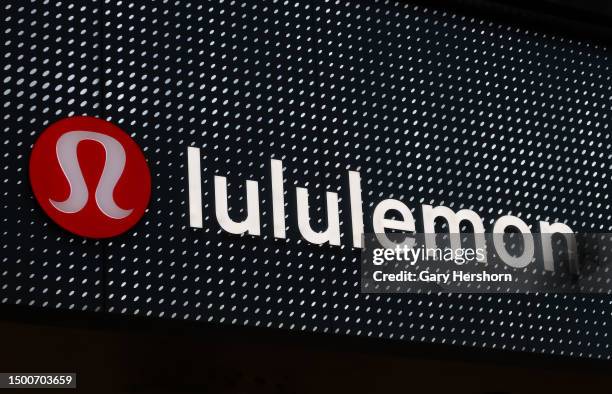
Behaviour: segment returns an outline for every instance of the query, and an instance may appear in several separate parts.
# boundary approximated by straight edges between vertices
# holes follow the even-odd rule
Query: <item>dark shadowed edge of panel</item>
[[[268,344],[278,346],[286,345],[301,346],[314,350],[390,355],[428,360],[460,361],[470,363],[493,363],[497,366],[545,367],[578,372],[607,372],[612,366],[612,361],[589,359],[506,350],[487,349],[450,345],[413,342],[375,338],[367,338],[352,336],[289,331],[284,329],[234,326],[224,324],[176,320],[172,320],[114,314],[63,310],[51,310],[40,308],[0,305],[0,322],[5,322],[62,328],[159,335],[179,336],[218,343],[231,343],[235,345],[257,343],[261,345]]]
[[[598,10],[593,6],[588,7],[588,0],[583,7],[545,0],[399,0],[403,3],[426,6],[454,12],[469,17],[476,17],[515,27],[520,27],[535,31],[563,36],[569,39],[580,39],[606,45],[612,44],[612,11]]]

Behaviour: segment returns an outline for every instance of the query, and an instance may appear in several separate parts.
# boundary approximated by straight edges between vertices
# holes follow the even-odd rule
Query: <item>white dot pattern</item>
[[[2,260],[0,298],[2,303],[41,307],[99,311],[103,309],[104,244],[75,237],[60,230],[48,220],[36,204],[29,185],[27,172],[29,156],[34,141],[41,131],[56,119],[77,114],[100,116],[100,61],[99,8],[95,1],[74,2],[50,1],[31,2],[9,1],[2,4],[3,49],[2,54],[2,140],[3,144],[1,178],[3,182],[2,225]]]
[[[286,201],[295,201],[295,186],[308,187],[314,228],[325,228],[324,191],[347,190],[347,169],[361,171],[366,224],[370,222],[374,204],[385,198],[397,198],[413,208],[425,204],[474,209],[487,223],[504,214],[514,214],[531,224],[539,220],[564,222],[577,232],[608,232],[610,228],[610,67],[612,60],[606,49],[595,44],[498,24],[437,9],[389,1],[213,1],[204,3],[176,0],[147,3],[128,1],[40,1],[4,3],[3,130],[3,234],[1,303],[86,310],[253,326],[606,359],[610,359],[611,297],[579,295],[502,296],[490,294],[412,295],[359,294],[359,252],[348,247],[313,246],[301,239],[293,222],[289,222],[286,241],[272,237],[270,189],[266,182],[270,157],[284,160]],[[91,241],[68,235],[44,217],[31,195],[27,180],[27,156],[37,135],[53,120],[75,114],[100,115],[128,131],[144,150],[152,172],[152,201],[141,223],[124,236],[108,241]],[[259,180],[262,209],[262,237],[227,235],[215,223],[212,190],[212,175],[227,175],[232,217],[244,216],[244,179]],[[186,164],[186,146],[202,148],[204,229],[188,228]],[[340,201],[343,239],[351,239],[347,200]],[[289,218],[295,218],[293,203],[286,206]]]

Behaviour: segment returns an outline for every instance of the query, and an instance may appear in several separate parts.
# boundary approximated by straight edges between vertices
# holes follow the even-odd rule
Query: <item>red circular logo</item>
[[[66,230],[81,236],[93,238],[106,238],[116,236],[130,229],[142,217],[150,199],[151,181],[149,170],[143,154],[137,144],[120,128],[107,121],[91,117],[76,116],[60,120],[52,124],[40,135],[33,148],[30,160],[29,171],[30,181],[35,197],[42,208],[51,219]]]

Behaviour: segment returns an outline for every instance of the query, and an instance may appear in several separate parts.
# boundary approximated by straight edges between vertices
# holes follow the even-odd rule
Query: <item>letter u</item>
[[[298,227],[303,237],[308,241],[315,244],[322,244],[329,241],[330,245],[340,245],[339,215],[338,200],[338,193],[326,192],[327,206],[327,218],[328,228],[322,232],[315,232],[310,225],[310,221],[308,195],[307,189],[298,187],[296,189],[297,211]]]
[[[247,216],[243,221],[239,222],[232,220],[229,216],[228,208],[227,185],[226,177],[218,176],[214,176],[215,190],[215,212],[219,225],[227,232],[235,234],[240,234],[247,232],[252,235],[260,235],[260,222],[259,203],[258,182],[249,180],[246,182],[247,196]]]

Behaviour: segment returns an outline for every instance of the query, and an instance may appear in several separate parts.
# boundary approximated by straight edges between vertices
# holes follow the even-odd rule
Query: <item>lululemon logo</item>
[[[92,117],[77,116],[63,119],[52,124],[39,136],[32,151],[29,170],[31,185],[37,201],[48,216],[64,229],[81,236],[93,238],[104,238],[116,236],[126,231],[138,222],[144,213],[150,198],[151,183],[149,169],[140,148],[126,133],[112,123]]]

